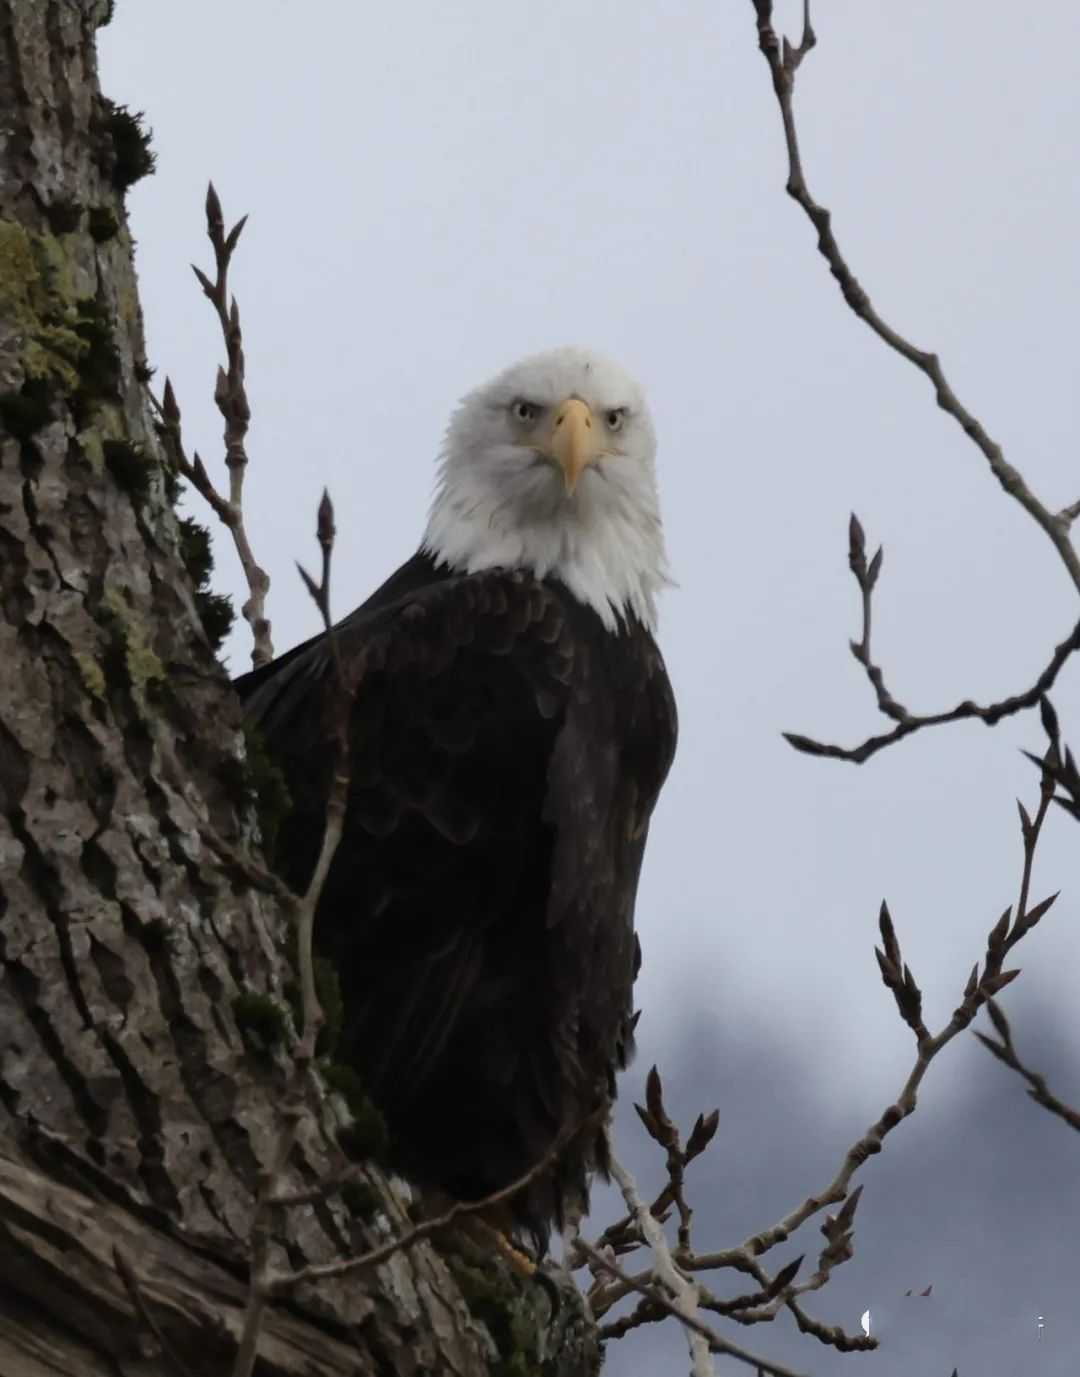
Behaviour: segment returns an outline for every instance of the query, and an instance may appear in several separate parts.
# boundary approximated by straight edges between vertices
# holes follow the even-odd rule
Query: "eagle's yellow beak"
[[[585,468],[605,452],[602,430],[590,407],[578,398],[572,397],[565,400],[557,409],[554,416],[547,451],[563,471],[566,495],[572,494]]]

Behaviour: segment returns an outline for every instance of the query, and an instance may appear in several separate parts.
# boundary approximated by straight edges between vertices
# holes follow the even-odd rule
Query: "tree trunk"
[[[98,93],[93,33],[111,9],[109,0],[0,0],[3,147],[0,151],[0,1205],[0,1372],[5,1377],[229,1372],[244,1302],[253,1188],[275,1140],[288,1054],[237,1023],[244,1010],[285,1010],[290,980],[281,914],[218,855],[256,844],[256,810],[238,705],[207,638],[171,498],[176,491],[150,418],[141,318],[122,192],[150,163],[139,123]],[[571,1288],[554,1324],[542,1289],[511,1276],[499,1262],[418,1246],[377,1270],[298,1295],[266,1313],[256,1371],[261,1374],[532,1374],[584,1377],[598,1368],[596,1336]],[[367,1248],[408,1222],[374,1169],[379,1208],[352,1214],[338,1198],[285,1211],[275,1238],[281,1267]],[[290,1168],[293,1186],[311,1185],[324,1169],[344,1104],[328,1096],[302,1134]]]

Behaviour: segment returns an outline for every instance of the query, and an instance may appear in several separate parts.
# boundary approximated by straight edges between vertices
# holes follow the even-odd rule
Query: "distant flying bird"
[[[466,397],[449,422],[430,518],[419,551],[335,630],[342,661],[358,685],[348,727],[351,770],[344,834],[318,907],[315,944],[337,967],[346,1009],[337,1059],[351,1063],[390,1125],[397,1169],[419,1187],[460,1200],[478,1200],[513,1182],[560,1145],[555,1164],[509,1202],[499,1226],[530,1233],[539,1248],[568,1207],[585,1205],[589,1172],[605,1164],[602,1123],[632,1048],[632,987],[640,957],[632,920],[649,821],[676,746],[676,706],[654,635],[657,593],[669,582],[656,487],[654,430],[641,388],[617,364],[583,349],[560,349],[521,361]],[[335,677],[328,638],[322,634],[236,682],[246,708],[284,774],[294,803],[280,830],[274,863],[294,889],[307,886],[321,842],[332,766]]]

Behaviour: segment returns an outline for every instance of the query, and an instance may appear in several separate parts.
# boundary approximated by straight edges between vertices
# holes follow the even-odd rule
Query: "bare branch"
[[[246,853],[239,850],[223,839],[209,823],[203,821],[198,824],[200,838],[228,871],[239,881],[250,886],[257,891],[271,895],[288,905],[295,904],[297,897],[280,878]]]
[[[324,1020],[315,985],[313,933],[317,906],[342,835],[350,775],[348,723],[355,687],[345,674],[330,613],[329,584],[334,537],[333,507],[325,491],[318,511],[317,534],[323,558],[322,579],[318,586],[307,580],[322,617],[336,669],[335,700],[335,751],[321,847],[312,876],[302,897],[292,896],[292,918],[296,927],[303,1027],[294,1053],[290,1083],[281,1103],[278,1139],[268,1168],[263,1172],[251,1226],[251,1255],[248,1297],[232,1377],[251,1377],[255,1362],[263,1312],[276,1284],[270,1268],[270,1222],[283,1194],[283,1178],[307,1107],[306,1098],[320,1030]],[[214,206],[208,196],[208,219]]]
[[[172,1345],[153,1317],[138,1281],[136,1271],[125,1251],[118,1245],[114,1244],[112,1253],[114,1266],[142,1324],[151,1334],[173,1377],[192,1377],[192,1373]]]
[[[1025,810],[1021,810],[1023,853],[1023,863],[1020,890],[1017,905],[1015,929],[1021,934],[1035,925],[1058,896],[1052,896],[1032,909],[1028,908],[1035,853],[1050,804],[1053,800],[1055,789],[1053,769],[1057,754],[1056,745],[1052,743],[1042,763],[1039,804],[1033,820],[1028,817]]]
[[[666,1150],[669,1181],[664,1193],[667,1204],[674,1203],[679,1213],[678,1244],[680,1249],[690,1249],[690,1225],[692,1211],[685,1197],[684,1184],[685,1167],[688,1157],[683,1150],[678,1129],[668,1115],[664,1106],[662,1082],[656,1065],[650,1069],[646,1082],[646,1108],[635,1104],[635,1109],[653,1138]],[[649,1213],[656,1220],[660,1212],[650,1206]],[[698,1123],[703,1125],[700,1115]]]
[[[862,763],[881,750],[925,727],[974,718],[992,726],[1003,718],[1036,706],[1053,686],[1064,664],[1080,647],[1080,621],[1055,649],[1050,661],[1028,690],[982,707],[968,699],[948,711],[922,716],[912,716],[897,704],[901,717],[895,712],[889,712],[890,716],[898,717],[897,724],[891,731],[867,738],[860,745],[850,748],[822,742],[799,734],[784,732],[784,738],[796,749],[807,754]]]
[[[1080,560],[1070,538],[1070,526],[1080,513],[1080,501],[1054,515],[1032,492],[1021,475],[1006,459],[1000,446],[990,438],[980,421],[963,406],[949,385],[936,355],[913,345],[878,315],[850,268],[833,233],[831,212],[811,197],[804,172],[793,107],[795,74],[803,58],[817,41],[810,24],[808,0],[804,0],[804,32],[798,49],[785,38],[781,44],[772,25],[773,0],[754,0],[759,47],[768,64],[781,113],[788,158],[787,190],[809,219],[818,233],[818,247],[851,310],[883,341],[922,372],[932,384],[938,405],[953,417],[986,458],[991,471],[1004,490],[1022,506],[1052,541],[1076,588],[1080,591]],[[859,746],[848,748],[820,742],[800,734],[784,733],[790,744],[804,753],[861,763],[882,749],[927,726],[973,717],[990,724],[1032,705],[1051,688],[1063,663],[1080,645],[1080,624],[1056,650],[1050,663],[1030,689],[984,708],[968,700],[945,712],[913,717],[887,690],[881,670],[873,664],[870,654],[870,600],[881,562],[881,549],[867,568],[859,523],[852,517],[851,567],[861,587],[863,603],[863,636],[850,647],[864,667],[876,691],[879,709],[897,722],[893,731],[868,738]]]
[[[512,1182],[480,1200],[456,1203],[443,1214],[419,1223],[399,1238],[390,1240],[366,1253],[321,1264],[312,1264],[294,1271],[279,1273],[268,1279],[269,1290],[274,1294],[284,1294],[299,1285],[347,1275],[380,1265],[398,1252],[405,1251],[465,1218],[477,1215],[505,1203],[550,1169],[576,1130],[572,1130],[559,1136],[544,1155],[526,1172]]]
[[[718,1338],[700,1318],[697,1310],[699,1295],[696,1285],[675,1264],[663,1227],[654,1217],[643,1199],[633,1178],[615,1156],[609,1130],[610,1171],[654,1259],[653,1274],[657,1289],[666,1294],[666,1308],[675,1313],[685,1327],[692,1362],[691,1377],[714,1377],[715,1369],[710,1357],[711,1351],[729,1351],[718,1347],[713,1340]],[[657,1097],[659,1101],[659,1080],[656,1076]],[[662,1100],[658,1105],[662,1114]]]
[[[1063,760],[1057,716],[1047,699],[1042,706],[1043,725],[1050,739],[1048,750],[1042,759],[1031,757],[1041,766],[1040,801],[1033,819],[1022,804],[1018,804],[1024,847],[1024,863],[1014,932],[1026,933],[1039,921],[1058,896],[1052,895],[1030,909],[1028,903],[1035,852],[1050,802],[1054,800],[1056,786],[1063,783],[1069,790],[1071,797],[1065,804],[1069,811],[1075,811],[1075,797],[1072,786],[1080,782],[1071,753],[1066,749]],[[1029,1085],[1028,1093],[1034,1100],[1076,1130],[1080,1132],[1080,1112],[1061,1100],[1050,1090],[1044,1077],[1027,1066],[1016,1051],[1009,1022],[1001,1007],[992,998],[987,1001],[988,1012],[998,1036],[997,1040],[976,1030],[976,1037],[997,1059],[1020,1075]]]
[[[1080,515],[1080,500],[1076,501],[1063,509],[1057,514],[1057,520],[1067,531]]]
[[[607,1339],[619,1337],[640,1324],[668,1315],[675,1317],[694,1335],[703,1341],[707,1353],[721,1353],[746,1364],[771,1377],[804,1377],[792,1369],[747,1351],[723,1337],[698,1317],[686,1313],[677,1303],[655,1287],[637,1277],[632,1277],[592,1244],[582,1240],[580,1245],[595,1266],[611,1275],[623,1287],[623,1295],[635,1292],[643,1296],[644,1320],[618,1321],[600,1328],[601,1337]],[[708,1366],[703,1368],[694,1367],[691,1371],[693,1377],[699,1372],[712,1375],[716,1370],[707,1355]]]
[[[295,1141],[300,1116],[296,1106],[297,1096],[289,1093],[281,1111],[282,1121],[270,1166],[262,1172],[260,1188],[253,1212],[250,1243],[249,1285],[239,1341],[231,1377],[251,1377],[255,1364],[264,1311],[270,1296],[268,1283],[270,1244],[270,1223],[274,1197],[278,1191]]]
[[[678,1244],[679,1250],[689,1250],[691,1245],[690,1230],[692,1211],[685,1194],[685,1170],[687,1165],[706,1150],[716,1133],[719,1122],[719,1110],[698,1115],[684,1149],[677,1128],[667,1115],[663,1104],[662,1087],[658,1071],[654,1065],[647,1079],[647,1107],[634,1106],[649,1134],[664,1147],[667,1157],[668,1181],[650,1205],[649,1212],[660,1224],[665,1223],[673,1204],[679,1212]],[[610,1248],[615,1257],[642,1246],[643,1238],[634,1214],[630,1213],[608,1226],[596,1241],[595,1246],[602,1250]],[[585,1251],[569,1248],[565,1260],[572,1270],[585,1264]]]
[[[849,1149],[837,1175],[824,1191],[809,1198],[771,1228],[744,1241],[740,1248],[721,1253],[698,1256],[684,1265],[693,1270],[730,1266],[736,1257],[756,1258],[788,1238],[793,1231],[828,1203],[839,1203],[847,1197],[849,1181],[868,1156],[880,1152],[886,1135],[916,1109],[918,1089],[932,1061],[943,1048],[971,1023],[979,1009],[1017,973],[1003,969],[1005,958],[1051,906],[1055,895],[1029,910],[1027,904],[1033,858],[1047,809],[1045,780],[1041,788],[1039,808],[1029,833],[1025,832],[1021,895],[1016,915],[1010,926],[1011,911],[1007,911],[988,933],[982,976],[975,968],[948,1023],[933,1037],[917,1017],[913,1023],[902,1006],[900,1012],[916,1031],[918,1056],[896,1101],[889,1106],[858,1142]],[[888,910],[883,904],[880,920],[884,950],[878,956],[889,967],[890,977],[882,976],[901,1006],[895,987],[897,978],[903,988],[903,997],[913,1000],[920,994],[903,961]]]
[[[189,461],[183,446],[180,427],[181,415],[171,383],[166,379],[162,401],[150,397],[159,416],[163,441],[175,469],[202,495],[232,535],[250,593],[241,610],[253,633],[252,663],[257,668],[275,657],[266,607],[270,578],[254,557],[245,526],[243,508],[243,483],[248,460],[245,441],[251,415],[245,387],[245,365],[238,305],[228,292],[228,270],[247,217],[243,217],[226,236],[220,201],[211,182],[206,197],[207,230],[215,255],[215,276],[213,280],[194,264],[192,270],[217,314],[226,350],[226,368],[218,367],[213,396],[224,421],[225,460],[229,473],[229,495],[226,499],[216,489],[197,453]]]
[[[657,1251],[656,1236],[667,1247],[662,1228],[663,1211],[675,1200],[670,1182],[648,1210],[637,1203],[631,1213],[640,1230],[631,1233],[624,1220],[603,1235],[606,1262],[613,1262],[616,1253],[647,1243],[655,1257],[667,1258],[680,1276],[730,1268],[755,1278],[758,1291],[728,1299],[718,1299],[697,1282],[696,1304],[747,1325],[772,1320],[783,1307],[790,1310],[800,1329],[842,1352],[874,1348],[877,1340],[861,1335],[849,1335],[839,1326],[825,1324],[805,1312],[798,1298],[825,1285],[832,1270],[853,1256],[853,1223],[861,1187],[851,1190],[852,1177],[869,1157],[881,1151],[887,1135],[916,1109],[919,1088],[932,1061],[1019,972],[1005,969],[1006,957],[1052,906],[1055,895],[1030,906],[1029,899],[1034,856],[1054,787],[1051,769],[1057,746],[1052,744],[1043,765],[1039,804],[1033,817],[1020,805],[1023,857],[1020,896],[1014,917],[1011,907],[993,924],[987,936],[982,972],[977,963],[947,1024],[932,1036],[922,1020],[922,994],[906,962],[888,908],[883,903],[879,919],[882,945],[877,954],[883,980],[892,993],[902,1018],[916,1034],[916,1059],[896,1100],[846,1153],[834,1180],[770,1227],[725,1250],[699,1254],[681,1246],[674,1252]],[[620,1272],[618,1280],[589,1293],[593,1311],[598,1317],[635,1290],[646,1297],[630,1315],[612,1323],[604,1331],[613,1338],[664,1316],[654,1297],[658,1266],[633,1273]],[[759,1259],[832,1203],[842,1205],[836,1216],[827,1215],[821,1229],[826,1241],[813,1276],[796,1283],[801,1257],[770,1276]],[[664,1111],[657,1078],[644,1118],[661,1131],[652,1135],[663,1141]],[[1043,706],[1043,720],[1056,730],[1051,708]],[[1044,1087],[1029,1079],[1033,1094]],[[997,1046],[983,1040],[1000,1057]],[[1002,1025],[991,1009],[1000,1034]]]
[[[879,707],[882,712],[898,721],[908,720],[910,716],[906,709],[893,698],[886,687],[882,671],[873,662],[871,656],[872,596],[883,562],[883,547],[879,547],[868,567],[865,556],[865,535],[857,516],[852,512],[849,525],[849,566],[859,586],[862,600],[862,635],[859,642],[851,641],[850,646],[853,655],[864,668],[876,692]]]
[[[782,49],[772,25],[773,0],[753,0],[758,28],[759,47],[768,64],[781,113],[788,156],[787,191],[811,221],[818,235],[818,247],[850,308],[878,337],[925,375],[933,386],[938,406],[952,416],[985,457],[991,471],[1004,490],[1022,506],[1051,540],[1075,587],[1080,591],[1080,559],[1069,538],[1070,508],[1060,515],[1053,514],[1030,490],[1020,473],[1006,461],[1001,447],[990,438],[979,420],[962,405],[947,381],[937,356],[910,343],[878,315],[847,263],[833,232],[831,212],[816,202],[810,194],[803,169],[793,108],[794,75],[803,57],[816,42],[809,21],[809,4],[804,2],[804,36],[799,48],[793,50],[785,38]]]
[[[988,1010],[1001,1040],[996,1040],[976,1030],[975,1035],[979,1040],[997,1059],[1020,1075],[1029,1085],[1028,1093],[1032,1099],[1075,1130],[1080,1132],[1080,1112],[1061,1100],[1050,1090],[1045,1077],[1029,1068],[1021,1059],[1014,1045],[1010,1026],[1003,1012],[991,999],[988,1003]]]

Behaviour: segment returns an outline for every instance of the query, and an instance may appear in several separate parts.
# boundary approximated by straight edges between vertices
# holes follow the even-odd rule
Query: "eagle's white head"
[[[498,566],[531,570],[538,578],[557,577],[613,631],[630,614],[650,629],[656,623],[655,593],[670,581],[660,520],[655,467],[656,437],[641,387],[616,362],[582,348],[561,348],[526,358],[467,395],[450,419],[442,452],[437,487],[422,547],[437,560],[465,573]]]

